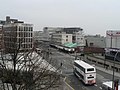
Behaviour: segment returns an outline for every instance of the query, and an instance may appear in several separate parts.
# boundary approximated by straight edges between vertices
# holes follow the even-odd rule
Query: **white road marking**
[[[93,85],[97,87],[97,84],[95,84]]]
[[[102,90],[102,87],[98,87],[101,89]]]
[[[65,80],[66,80],[66,76],[64,79],[65,84],[72,90],[74,90],[74,88],[68,84]]]

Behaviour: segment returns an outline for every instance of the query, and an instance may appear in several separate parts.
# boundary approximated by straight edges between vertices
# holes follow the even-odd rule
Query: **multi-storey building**
[[[114,30],[109,30],[107,31],[106,32],[106,48],[120,48],[120,30],[112,31]]]
[[[71,41],[72,41],[72,43],[77,43],[78,44],[78,46],[85,46],[85,39],[84,40],[83,29],[80,28],[79,27],[56,27],[56,28],[55,27],[46,27],[44,29],[48,30],[48,32],[51,32],[49,33],[50,34],[51,39],[58,37],[59,40],[59,36],[56,36],[56,35],[60,35],[61,34],[62,35],[63,33],[67,35],[69,35],[69,34],[72,35]],[[66,41],[64,40],[64,38],[61,39],[61,40],[57,41],[57,42],[61,42],[62,39],[62,44],[66,43]],[[53,40],[51,40],[53,44]],[[54,39],[54,40],[56,40]],[[65,42],[63,43],[63,42]],[[55,36],[55,37],[54,36]],[[64,40],[64,41],[63,40]],[[55,42],[55,41],[54,42]]]
[[[120,61],[120,30],[110,30],[106,31],[106,43],[105,56],[106,59],[110,59]]]
[[[44,45],[48,46],[50,44],[49,40],[50,41],[49,37],[49,33],[44,31],[34,31],[33,33],[33,37],[34,47],[37,47],[35,48],[39,47],[39,48],[43,46]]]
[[[3,29],[1,24],[0,27],[0,50],[2,50],[4,46],[3,37]]]
[[[33,45],[33,37],[32,39],[33,33],[33,25],[31,24],[25,24],[24,22],[20,21],[19,21],[16,19],[10,19],[10,17],[6,17],[6,21],[4,25],[3,26],[4,40],[5,50],[9,52],[11,51],[12,53],[12,50],[20,48],[18,49],[21,51],[27,51],[31,49],[32,49]]]
[[[36,41],[39,42],[44,39],[43,36],[44,36],[43,33],[44,35],[43,31],[33,31],[33,41],[36,42]]]
[[[76,42],[79,47],[84,47],[86,44],[84,35],[82,31],[79,31],[74,34],[75,38],[75,44]]]
[[[52,34],[52,40],[51,38],[52,41],[50,42],[54,42],[53,43],[58,45],[62,45],[66,43],[72,43],[72,34],[60,33],[56,33]]]

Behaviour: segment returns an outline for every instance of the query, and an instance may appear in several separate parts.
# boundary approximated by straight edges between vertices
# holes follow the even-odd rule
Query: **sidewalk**
[[[101,67],[95,66],[97,70],[98,69],[99,70],[107,73],[113,75],[113,72],[112,70],[106,69]],[[116,72],[115,71],[114,75],[118,77],[120,77],[120,73]]]
[[[48,89],[51,90],[74,90],[67,82],[67,78],[66,77],[62,79],[61,80],[61,85],[58,86],[60,87]]]
[[[104,68],[99,66],[95,66],[97,70],[98,69],[99,70],[107,73],[113,75],[113,71],[114,70],[106,69]],[[120,77],[120,73],[116,72],[115,71],[114,75],[118,77]],[[105,58],[102,56],[95,56],[100,58],[103,59]],[[75,53],[70,55],[72,55],[74,58],[75,54]],[[76,54],[79,55],[79,53]]]

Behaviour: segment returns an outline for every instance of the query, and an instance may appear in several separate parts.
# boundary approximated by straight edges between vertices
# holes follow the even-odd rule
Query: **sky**
[[[99,34],[103,36],[107,35],[106,34],[106,31],[109,30],[113,29],[114,30],[120,30],[120,0],[0,0],[0,20],[5,20],[6,15],[7,16],[9,16],[12,18],[17,18],[26,22],[34,25],[34,30],[36,31],[44,29],[42,28],[45,27],[81,27],[86,35],[94,35]]]

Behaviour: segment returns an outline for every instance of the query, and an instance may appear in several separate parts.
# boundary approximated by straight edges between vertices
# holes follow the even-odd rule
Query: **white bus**
[[[96,83],[96,70],[94,66],[90,65],[87,63],[81,60],[75,60],[74,63],[74,68],[73,66],[74,71],[73,71],[76,76],[86,84],[91,85]]]

